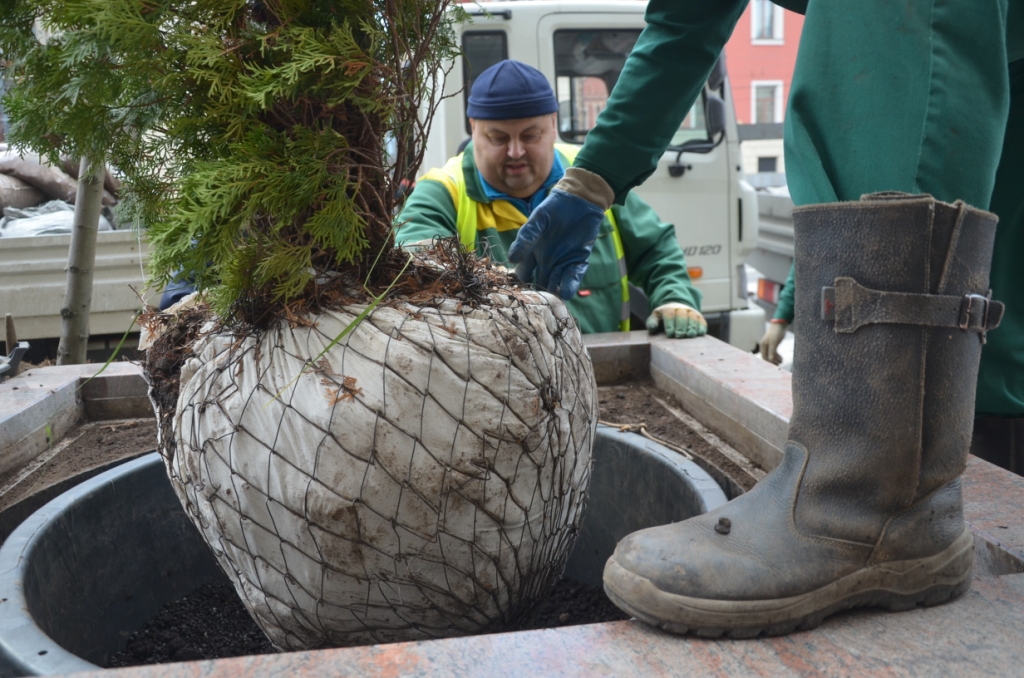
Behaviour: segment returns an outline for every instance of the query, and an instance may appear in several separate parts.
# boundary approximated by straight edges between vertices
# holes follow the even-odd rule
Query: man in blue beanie
[[[505,60],[483,71],[473,84],[467,106],[473,137],[462,153],[420,177],[397,220],[399,245],[431,241],[436,236],[459,236],[463,244],[501,264],[508,261],[508,249],[526,220],[559,180],[572,180],[571,166],[579,147],[557,143],[557,100],[544,74],[521,62]],[[701,296],[689,279],[683,254],[671,225],[663,223],[642,199],[632,193],[622,205],[615,205],[601,215],[601,226],[581,264],[590,264],[582,280],[559,292],[585,333],[629,330],[629,281],[644,289],[654,310],[645,324],[652,333],[662,326],[669,337],[691,337],[706,334],[707,323],[699,311]],[[531,280],[533,271],[519,270],[521,279]]]

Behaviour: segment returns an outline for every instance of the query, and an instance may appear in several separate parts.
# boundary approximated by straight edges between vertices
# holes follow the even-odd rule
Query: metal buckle
[[[966,331],[977,331],[981,333],[983,344],[985,339],[985,333],[988,322],[989,309],[992,292],[989,290],[988,294],[984,296],[979,294],[968,294],[964,295],[961,305],[959,320],[959,329]],[[981,308],[976,311],[974,308],[975,301],[981,303]],[[980,323],[972,323],[972,320],[980,317]]]

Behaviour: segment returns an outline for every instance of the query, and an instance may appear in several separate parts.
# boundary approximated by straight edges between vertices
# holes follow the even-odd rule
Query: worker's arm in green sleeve
[[[598,174],[606,180],[616,194],[616,202],[622,204],[629,189],[639,184],[652,173],[674,134],[696,100],[734,27],[747,4],[747,0],[651,0],[646,11],[647,26],[638,40],[610,97],[607,108],[600,114],[596,128],[590,131],[574,165]]]
[[[676,239],[674,227],[661,221],[652,208],[635,193],[629,193],[623,206],[614,205],[612,209],[617,221],[625,255],[629,280],[647,293],[651,310],[665,303],[678,301],[700,311],[701,293],[692,285],[687,269],[684,254]]]
[[[438,181],[421,179],[407,198],[406,202],[395,221],[396,229],[396,244],[401,245],[406,243],[432,239],[436,236],[448,237],[457,235],[457,215],[452,198],[446,187]]]
[[[779,296],[779,300],[773,318],[785,320],[788,323],[792,323],[794,316],[794,289],[795,265],[791,265],[790,271]]]

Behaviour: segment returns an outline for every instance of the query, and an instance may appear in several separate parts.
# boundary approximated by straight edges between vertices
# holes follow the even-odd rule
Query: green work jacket
[[[628,280],[645,291],[652,309],[669,302],[679,302],[700,310],[701,294],[691,283],[683,253],[676,240],[673,226],[662,222],[651,208],[638,196],[631,194],[622,205],[614,205],[603,221],[578,295],[566,303],[584,333],[611,332],[629,328],[622,323],[624,273]],[[428,240],[434,237],[461,235],[459,207],[476,209],[470,221],[475,222],[477,253],[499,263],[507,263],[507,251],[527,217],[509,201],[491,199],[485,193],[470,144],[463,153],[450,160],[444,167],[432,169],[420,177],[396,220],[398,244]],[[556,144],[562,165],[569,167],[576,148]],[[464,214],[461,223],[464,231],[467,220]]]
[[[958,199],[1000,215],[991,279],[994,297],[1007,303],[1001,327],[991,334],[980,359],[976,408],[979,413],[1024,416],[1024,268],[1019,264],[1024,239],[1024,66],[1024,0],[901,0],[777,0],[777,4],[805,14],[796,67],[788,93],[784,138],[787,179],[795,206],[858,200],[861,195],[881,191],[928,193],[948,203]],[[747,0],[649,0],[646,11],[647,27],[637,42],[594,129],[590,132],[574,164],[605,177],[620,202],[655,169],[658,161],[687,112],[700,95],[708,75],[747,5]],[[791,274],[775,317],[794,318],[794,303],[813,315],[817,299],[794,299]]]
[[[1007,63],[1024,57],[1024,0],[977,0],[949,3],[933,0],[839,2],[835,0],[778,0],[777,4],[807,15],[800,37],[799,57],[787,101],[785,157],[791,193],[796,205],[858,199],[863,194],[887,189],[930,193],[950,203],[958,198],[981,208],[988,205],[1000,152],[1007,103]],[[646,11],[647,26],[634,47],[595,129],[591,130],[574,164],[603,176],[620,202],[652,173],[678,127],[700,95],[709,74],[748,4],[747,0],[649,0]],[[906,17],[931,16],[930,32]],[[836,120],[858,122],[837,130]],[[911,106],[892,106],[893,95]],[[882,151],[888,162],[865,150]]]

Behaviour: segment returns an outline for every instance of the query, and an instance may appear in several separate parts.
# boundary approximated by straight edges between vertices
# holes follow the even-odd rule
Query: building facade
[[[746,174],[783,174],[785,170],[781,134],[781,124],[784,118],[804,17],[776,6],[768,0],[751,0],[725,48],[730,81],[743,143],[743,169]]]

